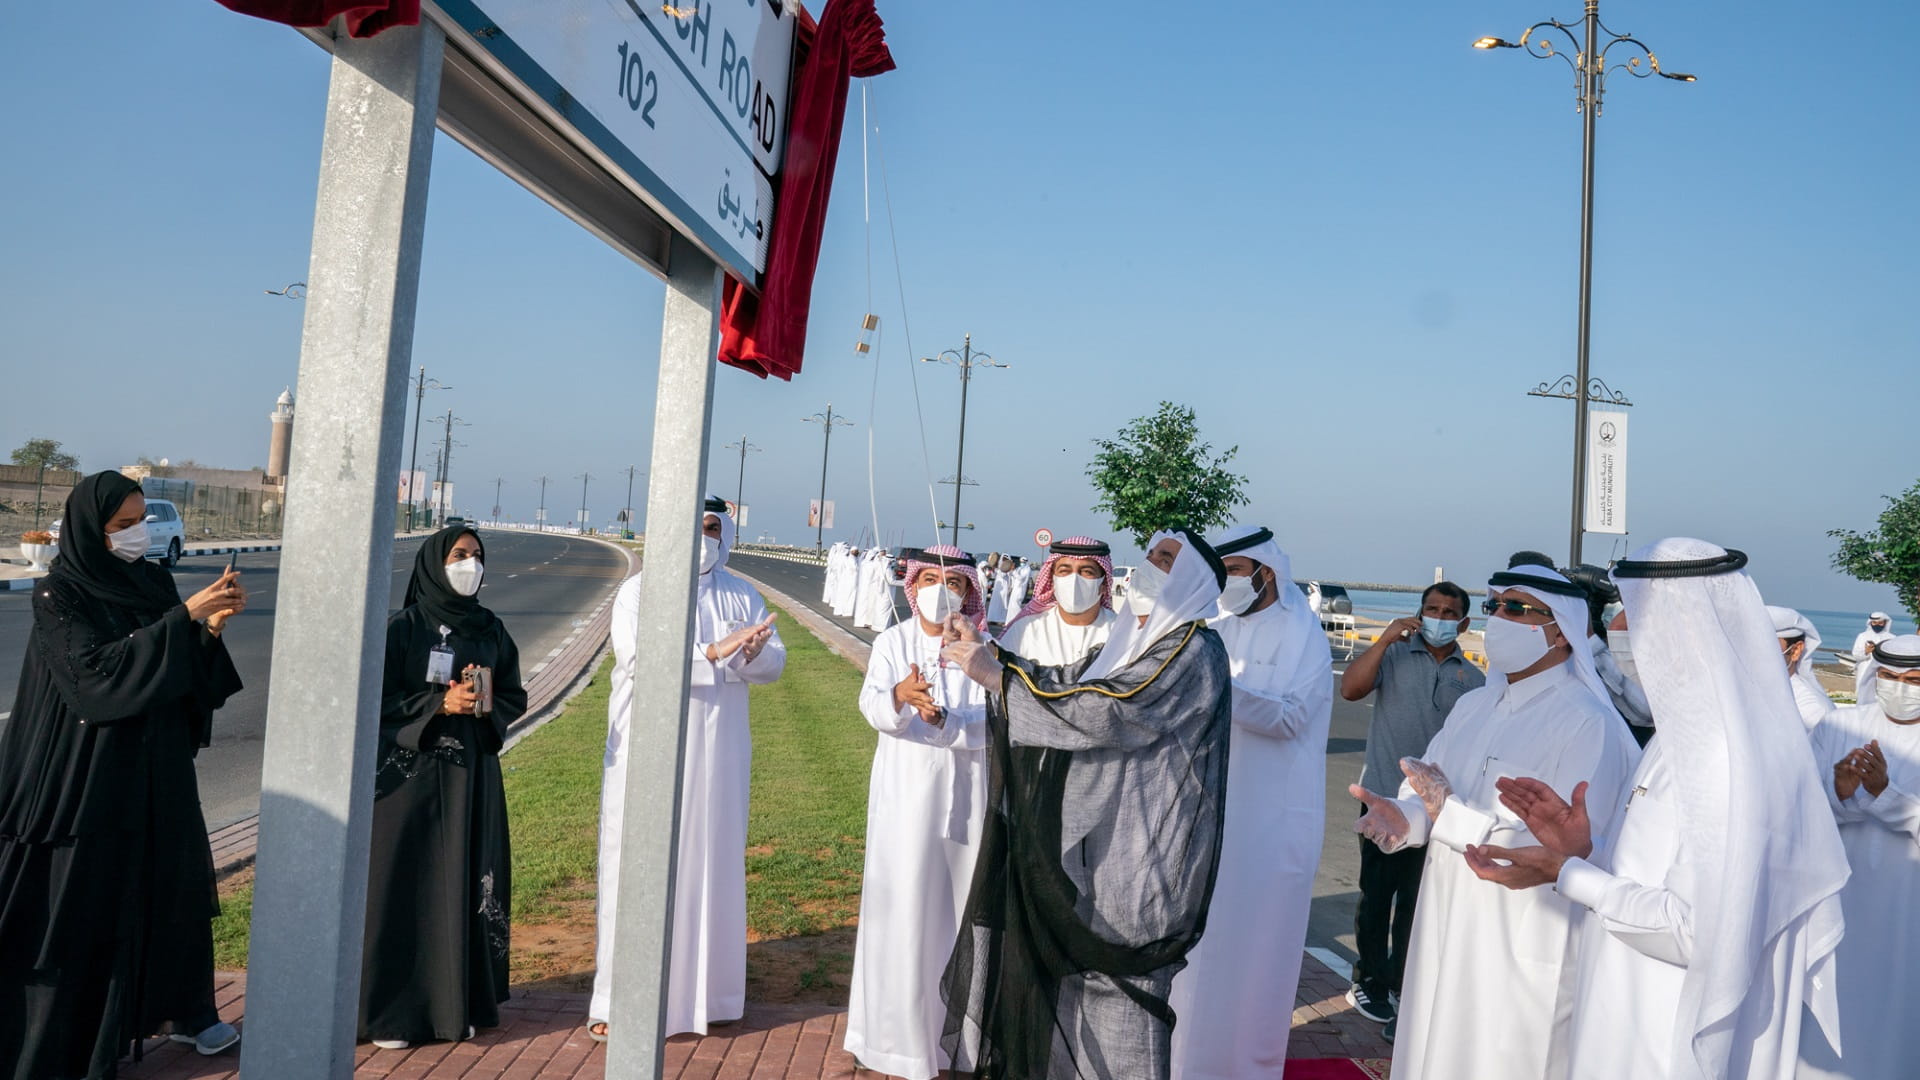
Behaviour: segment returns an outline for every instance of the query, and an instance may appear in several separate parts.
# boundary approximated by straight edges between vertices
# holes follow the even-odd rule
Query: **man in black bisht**
[[[389,619],[385,654],[361,983],[360,1036],[387,1050],[429,1040],[458,1040],[499,1023],[498,1004],[508,999],[510,845],[499,753],[507,730],[527,709],[516,644],[499,619],[477,599],[485,567],[485,549],[473,529],[455,525],[427,537],[419,548],[402,610]],[[464,678],[470,667],[492,671],[491,711]]]
[[[59,556],[33,593],[33,626],[11,715],[0,738],[0,1079],[114,1077],[118,1060],[140,1039],[166,1026],[211,1054],[239,1040],[215,1012],[211,920],[217,912],[211,856],[193,765],[197,749],[208,744],[212,713],[242,687],[220,635],[247,599],[233,570],[183,603],[168,572],[146,561],[145,501],[136,482],[111,471],[83,478],[66,501]]]
[[[1220,849],[1231,720],[1230,669],[1224,645],[1204,621],[1215,614],[1226,572],[1219,557],[1197,536],[1183,529],[1154,534],[1146,561],[1133,574],[1129,604],[1101,652],[1066,667],[1036,667],[953,623],[945,656],[989,689],[989,807],[966,913],[942,984],[949,1011],[943,1043],[956,1069],[994,1080],[1057,1080],[1118,1077],[1153,1080],[1168,1077],[1174,1014],[1167,1001],[1172,981],[1204,930]]]

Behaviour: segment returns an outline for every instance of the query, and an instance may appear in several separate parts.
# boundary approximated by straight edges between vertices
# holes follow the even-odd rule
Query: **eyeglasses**
[[[1536,614],[1552,617],[1551,609],[1512,599],[1498,600],[1490,598],[1482,603],[1482,613],[1491,616],[1503,610],[1508,616],[1519,617],[1531,614]]]

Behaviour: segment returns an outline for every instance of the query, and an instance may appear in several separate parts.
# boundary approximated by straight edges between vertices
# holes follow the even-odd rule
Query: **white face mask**
[[[113,554],[124,561],[131,563],[144,557],[150,546],[149,532],[145,522],[141,521],[115,533],[107,534],[108,543]]]
[[[1889,719],[1904,722],[1920,719],[1920,685],[1885,679],[1877,679],[1876,692],[1878,704]]]
[[[1630,645],[1630,633],[1626,630],[1615,630],[1609,632],[1607,644],[1617,666],[1627,678],[1637,681],[1637,667]]]
[[[929,622],[942,623],[950,616],[961,611],[963,602],[962,597],[943,583],[934,583],[920,587],[916,592],[916,599],[919,616]]]
[[[1053,595],[1060,608],[1067,613],[1076,615],[1084,613],[1099,603],[1103,582],[1102,578],[1085,578],[1077,572],[1066,576],[1053,577]]]
[[[479,590],[484,572],[484,564],[477,558],[469,558],[445,565],[445,575],[452,590],[461,596],[468,597],[474,596]]]
[[[1532,626],[1502,617],[1493,617],[1488,620],[1484,634],[1484,645],[1489,668],[1501,674],[1509,675],[1529,668],[1547,654],[1549,647],[1543,626]]]
[[[705,574],[712,570],[719,560],[720,548],[720,542],[717,538],[703,535],[700,557],[699,572]]]
[[[1220,601],[1221,609],[1232,615],[1242,615],[1256,602],[1262,590],[1255,585],[1255,575],[1241,576],[1229,574],[1225,580]]]
[[[1131,613],[1137,616],[1145,616],[1153,610],[1167,577],[1166,571],[1147,561],[1135,569],[1129,579],[1128,604]]]

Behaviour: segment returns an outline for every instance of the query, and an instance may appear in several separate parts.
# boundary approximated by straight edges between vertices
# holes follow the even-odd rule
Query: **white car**
[[[1115,564],[1113,568],[1113,581],[1111,587],[1111,601],[1113,609],[1118,613],[1126,610],[1128,586],[1134,570],[1133,566]]]
[[[184,533],[184,522],[174,503],[163,499],[148,499],[146,522],[149,535],[149,548],[144,557],[158,560],[170,568],[176,565],[183,553]],[[56,541],[60,534],[61,520],[56,519],[49,528]]]

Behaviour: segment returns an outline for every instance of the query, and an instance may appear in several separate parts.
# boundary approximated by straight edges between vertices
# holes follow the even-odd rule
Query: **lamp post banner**
[[[827,500],[824,504],[824,509],[821,499],[810,499],[809,503],[807,523],[809,527],[824,528],[835,528],[835,501]]]
[[[1595,410],[1589,416],[1585,527],[1590,533],[1627,534],[1626,512],[1627,474],[1627,413]]]
[[[571,138],[602,153],[681,230],[709,248],[739,276],[755,281],[765,268],[773,216],[772,176],[778,173],[785,142],[794,29],[793,3],[690,0],[678,6],[629,0],[442,0],[440,7],[456,25],[462,49],[489,55],[550,110]]]

